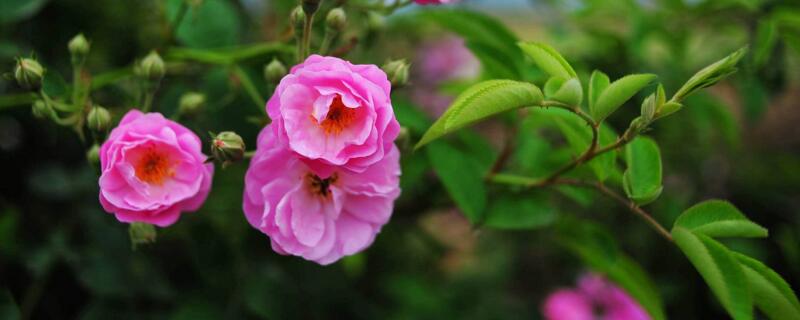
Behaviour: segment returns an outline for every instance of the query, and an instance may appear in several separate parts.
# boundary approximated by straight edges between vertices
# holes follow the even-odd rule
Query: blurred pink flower
[[[99,201],[107,212],[114,214],[120,222],[141,222],[153,224],[163,227],[173,224],[183,211],[194,211],[200,208],[209,193],[214,169],[213,164],[204,163],[206,159],[201,150],[201,141],[193,132],[177,123],[166,119],[159,113],[144,114],[137,110],[131,110],[123,118],[119,124],[111,133],[100,149],[101,176],[99,180],[100,190]]]
[[[596,274],[587,274],[579,278],[577,289],[559,289],[548,296],[543,305],[543,314],[547,320],[589,320],[595,319],[612,320],[650,320],[649,316],[639,304],[624,291],[601,276]]]
[[[459,0],[414,0],[415,3],[421,5],[427,5],[431,4],[435,5],[444,4],[451,4],[456,2]]]
[[[440,93],[438,87],[443,83],[449,81],[474,78],[478,76],[480,69],[479,61],[469,50],[465,45],[463,39],[453,36],[434,40],[422,45],[416,54],[416,61],[412,64],[413,88],[412,97],[415,103],[419,105],[433,117],[439,117],[453,100],[452,96]]]
[[[400,128],[394,114],[390,99],[391,85],[383,71],[374,65],[354,65],[340,58],[312,55],[302,63],[293,67],[290,73],[282,79],[267,104],[267,110],[274,123],[273,129],[279,143],[286,146],[301,157],[322,178],[327,178],[336,170],[346,169],[355,172],[363,172],[372,165],[382,160],[391,150]]]
[[[400,169],[398,149],[392,144],[386,152],[386,156],[359,173],[336,168],[325,178],[294,153],[279,144],[275,136],[274,123],[264,128],[259,135],[256,152],[246,173],[243,206],[246,218],[251,225],[270,237],[272,248],[279,253],[299,256],[323,265],[330,264],[345,256],[354,254],[368,247],[382,227],[391,217],[394,200],[400,195],[399,182]]]

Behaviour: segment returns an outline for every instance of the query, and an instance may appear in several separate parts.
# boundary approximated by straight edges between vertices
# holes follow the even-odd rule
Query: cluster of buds
[[[137,74],[146,79],[153,82],[159,82],[164,76],[166,72],[166,69],[164,61],[158,53],[152,50],[145,58],[140,61],[136,68]]]
[[[277,85],[283,77],[287,74],[288,70],[283,63],[276,59],[274,59],[264,67],[264,76],[268,83],[272,85]]]

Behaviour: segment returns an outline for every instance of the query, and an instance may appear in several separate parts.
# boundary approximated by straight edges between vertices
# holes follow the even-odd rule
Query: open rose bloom
[[[120,222],[141,222],[158,225],[162,227],[172,225],[179,217],[182,212],[194,211],[200,208],[210,190],[213,172],[213,164],[205,164],[206,156],[202,154],[200,139],[193,132],[177,123],[166,119],[159,113],[144,114],[137,110],[131,110],[123,118],[119,124],[111,133],[100,149],[100,160],[102,173],[99,181],[100,189],[100,202],[105,210],[114,214]]]
[[[599,275],[593,274],[588,274],[581,277],[576,289],[560,289],[549,295],[543,306],[544,317],[548,320],[593,320],[597,319],[610,320],[650,320],[649,316],[641,306],[623,290]]]
[[[344,256],[359,252],[370,245],[383,225],[387,223],[392,213],[394,200],[399,196],[399,151],[393,144],[385,151],[386,155],[361,172],[353,172],[343,168],[335,168],[324,178],[295,153],[279,144],[272,124],[264,128],[259,135],[256,153],[252,159],[245,178],[245,189],[243,206],[247,220],[254,227],[270,237],[272,248],[278,253],[296,255],[324,265],[334,262]]]
[[[322,178],[327,178],[336,170],[344,169],[354,172],[363,172],[384,158],[393,149],[393,142],[401,129],[395,118],[390,100],[391,85],[385,73],[374,65],[355,65],[338,58],[312,55],[302,63],[293,67],[290,73],[282,79],[267,104],[267,111],[274,124],[273,129],[279,143],[286,146],[297,155]]]

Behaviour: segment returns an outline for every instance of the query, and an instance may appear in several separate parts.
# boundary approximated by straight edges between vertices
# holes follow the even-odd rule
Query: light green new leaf
[[[427,152],[431,165],[447,191],[461,210],[472,223],[480,222],[486,206],[487,196],[484,186],[482,172],[479,165],[470,157],[442,141],[430,145]]]
[[[592,74],[589,81],[589,90],[588,88],[589,102],[588,100],[590,113],[594,114],[594,105],[597,101],[601,93],[610,85],[610,80],[608,76],[604,73],[596,69]]]
[[[592,117],[599,122],[603,120],[619,108],[624,103],[649,84],[657,77],[652,74],[633,74],[621,78],[608,85],[600,94],[591,111]]]
[[[506,111],[522,107],[539,105],[543,97],[540,89],[534,85],[529,83],[510,80],[489,80],[472,86],[459,95],[447,110],[427,131],[414,148],[418,148],[444,135],[452,132],[478,121],[493,115]]]
[[[675,222],[675,227],[681,227],[711,237],[765,237],[769,234],[766,229],[751,221],[729,202],[720,200],[709,200],[693,206],[682,213]]]
[[[526,193],[524,197],[501,196],[497,199],[493,199],[491,204],[487,212],[484,225],[492,228],[513,230],[524,229],[535,229],[549,225],[556,220],[556,212],[555,208],[551,206],[547,198],[542,193]]]
[[[800,319],[800,303],[797,297],[787,282],[777,273],[759,261],[742,254],[734,252],[734,255],[740,263],[745,274],[749,282],[755,304],[759,309],[771,319],[776,320],[796,320]]]
[[[544,86],[544,93],[546,97],[551,97],[557,93],[559,89],[563,86],[567,79],[559,76],[555,76],[548,79]]]
[[[556,76],[568,79],[577,77],[576,73],[566,60],[553,48],[547,44],[534,42],[521,42],[517,44],[527,55],[531,57],[540,68],[552,76]]]
[[[562,84],[560,88],[549,98],[566,104],[572,106],[580,106],[583,96],[583,90],[581,86],[580,81],[576,78],[572,78]]]
[[[739,263],[730,251],[719,243],[706,235],[695,233],[683,227],[677,226],[672,230],[672,235],[675,242],[698,271],[725,309],[734,320],[753,320],[753,303],[749,288],[747,279]]]
[[[740,49],[720,60],[706,67],[695,74],[676,92],[670,101],[680,102],[688,96],[696,91],[713,85],[721,80],[737,71],[736,66],[737,62],[748,52],[746,47]]]
[[[623,186],[627,196],[639,205],[643,205],[654,201],[660,194],[662,190],[662,166],[660,152],[659,148],[655,141],[647,137],[639,136],[626,146],[625,153],[625,160],[627,165],[627,169],[623,176]]]

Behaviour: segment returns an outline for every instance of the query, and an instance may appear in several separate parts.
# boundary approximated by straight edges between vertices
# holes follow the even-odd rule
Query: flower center
[[[315,174],[309,172],[306,176],[306,180],[309,192],[313,195],[315,195],[325,199],[330,198],[331,193],[330,186],[336,182],[339,176],[335,173],[329,177],[325,179],[321,178]]]
[[[174,171],[168,158],[163,154],[151,149],[150,149],[145,151],[141,158],[138,161],[135,166],[135,173],[137,178],[142,181],[147,183],[161,185],[165,179],[173,176]]]
[[[326,134],[338,134],[354,120],[356,116],[356,112],[354,108],[350,108],[344,105],[342,101],[341,96],[337,96],[333,101],[330,106],[325,119],[320,124]]]

